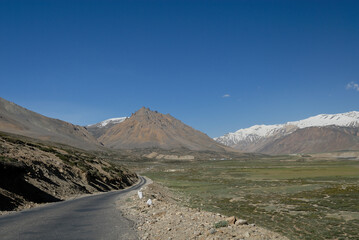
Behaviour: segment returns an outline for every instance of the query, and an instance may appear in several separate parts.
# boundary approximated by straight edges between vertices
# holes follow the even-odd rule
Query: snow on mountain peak
[[[229,133],[222,136],[213,139],[228,146],[232,146],[242,141],[251,142],[255,142],[260,139],[279,136],[283,136],[289,134],[293,132],[299,128],[316,127],[329,126],[331,125],[349,127],[359,127],[359,111],[353,111],[351,112],[335,114],[322,114],[311,117],[298,121],[288,122],[284,124],[268,125],[255,125],[251,127],[243,129],[240,129],[233,133]]]
[[[294,125],[300,127],[298,128],[303,128],[316,126],[316,127],[333,125],[338,126],[347,126],[345,127],[358,126],[359,124],[359,112],[357,111],[353,111],[351,112],[336,114],[321,114],[316,116],[310,117],[306,119],[292,122],[288,122],[287,125]]]
[[[128,118],[126,117],[122,117],[118,118],[111,118],[95,124],[88,125],[87,127],[96,126],[100,128],[104,127],[111,123],[114,124],[120,123],[124,121],[124,120]]]

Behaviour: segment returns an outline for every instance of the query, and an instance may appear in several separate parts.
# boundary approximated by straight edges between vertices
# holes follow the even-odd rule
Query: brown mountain
[[[143,107],[135,113],[129,118],[122,122],[117,124],[106,131],[98,140],[108,147],[116,149],[156,148],[167,149],[178,149],[183,148],[198,151],[204,151],[208,150],[213,151],[232,151],[231,149],[221,144],[216,142],[205,134],[185,124],[168,114],[165,115]]]
[[[310,127],[297,130],[290,134],[273,141],[269,142],[264,146],[256,151],[269,154],[279,154],[302,153],[307,153],[330,152],[344,150],[359,150],[359,128],[353,127],[325,126],[327,127]]]
[[[42,140],[65,144],[84,149],[96,149],[100,147],[100,145],[97,141],[84,127],[76,125],[56,119],[46,117],[17,105],[2,98],[0,98],[0,131],[21,135]]]

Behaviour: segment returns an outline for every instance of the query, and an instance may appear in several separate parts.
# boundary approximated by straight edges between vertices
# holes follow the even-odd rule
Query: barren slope
[[[0,98],[0,131],[2,131],[16,134],[30,137],[42,140],[62,143],[84,149],[96,149],[100,147],[100,145],[94,137],[83,127],[56,119],[46,117],[17,105],[2,98]]]
[[[141,108],[129,118],[111,128],[103,135],[98,139],[107,147],[118,149],[152,148],[171,149],[177,149],[184,148],[199,151],[209,150],[214,151],[221,151],[230,150],[230,149],[216,142],[205,134],[186,125],[168,114],[165,115],[145,108]]]
[[[264,153],[273,154],[307,153],[330,152],[344,150],[359,150],[359,128],[342,127],[332,126],[326,127],[311,127],[307,128],[299,129],[292,133],[274,141],[267,144],[257,151]]]

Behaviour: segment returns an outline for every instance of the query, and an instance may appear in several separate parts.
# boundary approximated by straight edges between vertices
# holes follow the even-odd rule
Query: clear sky
[[[359,1],[280,0],[190,1],[127,1],[53,0],[33,1],[0,0],[0,96],[41,114],[83,125],[94,123],[108,118],[127,116],[143,106],[165,113],[169,113],[185,123],[214,137],[256,124],[273,124],[302,119],[319,113],[340,113],[359,109]]]

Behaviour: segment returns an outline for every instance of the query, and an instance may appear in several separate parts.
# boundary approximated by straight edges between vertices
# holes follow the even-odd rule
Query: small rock
[[[215,234],[216,233],[216,229],[212,228],[210,230],[210,234]]]
[[[247,220],[242,219],[238,219],[236,222],[236,225],[244,225],[248,224]]]
[[[235,223],[237,220],[235,216],[232,216],[226,219],[226,221],[230,224],[232,225],[235,224]]]

